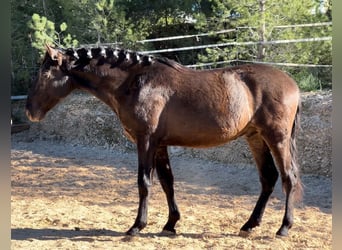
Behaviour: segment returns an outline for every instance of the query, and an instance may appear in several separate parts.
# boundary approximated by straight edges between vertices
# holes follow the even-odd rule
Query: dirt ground
[[[70,144],[53,141],[32,140],[23,133],[12,135],[12,148],[11,153],[12,177],[12,249],[149,249],[332,249],[332,185],[331,178],[316,175],[302,175],[305,188],[304,200],[295,207],[295,223],[288,238],[279,238],[274,236],[281,223],[284,205],[284,197],[279,182],[266,210],[262,224],[247,238],[238,237],[239,229],[248,218],[255,204],[259,191],[259,183],[256,171],[253,167],[245,165],[225,165],[200,159],[181,156],[170,156],[175,178],[175,187],[176,197],[181,213],[181,219],[176,226],[177,236],[163,236],[159,234],[167,219],[167,201],[155,176],[150,202],[148,226],[137,237],[129,237],[124,234],[134,221],[138,204],[138,194],[136,182],[137,170],[136,153],[132,152]]]

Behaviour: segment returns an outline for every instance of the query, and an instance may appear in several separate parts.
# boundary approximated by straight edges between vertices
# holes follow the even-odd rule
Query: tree
[[[30,82],[36,72],[36,68],[38,56],[38,51],[31,48],[31,38],[29,34],[31,31],[27,25],[27,23],[35,12],[41,12],[39,13],[49,12],[47,8],[55,2],[50,0],[48,6],[45,1],[35,0],[28,1],[28,0],[17,1],[11,0],[11,51],[12,77],[11,90],[12,94],[26,94]]]
[[[210,30],[231,29],[235,29],[235,32],[230,33],[218,36],[216,43],[235,42],[243,43],[238,46],[229,46],[217,48],[207,48],[203,53],[199,55],[199,61],[204,62],[227,61],[232,60],[259,61],[306,64],[331,64],[331,41],[308,43],[303,43],[265,44],[265,42],[279,40],[285,40],[331,36],[331,26],[319,27],[294,27],[280,28],[277,26],[286,25],[292,25],[327,21],[331,21],[331,0],[288,0],[284,1],[268,0],[209,0],[211,4],[211,12],[203,13],[199,13],[197,17],[198,22],[196,26],[201,32],[209,32]],[[323,70],[300,68],[286,68],[286,70],[293,74],[295,78],[302,77],[317,77],[331,86],[331,69]],[[245,42],[255,42],[255,45],[241,45]]]
[[[130,43],[145,38],[147,34],[143,24],[134,26],[132,21],[127,17],[122,7],[118,5],[118,1],[110,0],[29,0],[16,1],[11,0],[12,48],[12,94],[25,94],[32,79],[38,70],[42,49],[45,42],[54,42],[62,46],[75,46],[75,41],[76,37],[79,42],[85,44],[100,42],[123,42],[125,46]],[[69,34],[66,34],[66,28]]]
[[[126,14],[126,18],[130,19],[134,25],[135,29],[141,29],[143,26],[146,33],[146,38],[155,38],[175,36],[180,35],[193,34],[197,33],[194,27],[194,15],[202,10],[201,8],[207,0],[197,1],[199,0],[177,0],[173,1],[165,0],[143,0],[139,1],[129,0],[119,0],[119,4],[124,8]],[[145,50],[162,49],[191,46],[198,45],[198,39],[195,38],[191,39],[167,40],[141,44],[137,44],[140,48]],[[182,51],[178,52],[162,53],[162,55],[175,60],[184,64],[194,64],[197,60],[197,51],[189,51],[185,52]]]
[[[63,36],[63,33],[67,30],[67,25],[65,22],[61,23],[59,27],[59,32],[55,28],[55,23],[49,20],[44,16],[40,16],[38,13],[34,13],[31,20],[28,23],[28,27],[34,31],[31,36],[32,40],[32,47],[38,49],[40,56],[43,56],[45,52],[45,44],[54,45],[54,44],[62,48],[75,47],[78,45],[78,41],[72,38],[70,34]]]
[[[197,24],[197,28],[202,31],[217,30],[228,28],[234,28],[237,32],[230,34],[220,36],[220,42],[225,42],[229,41],[234,42],[256,42],[257,44],[253,46],[246,46],[212,49],[207,49],[206,54],[200,57],[200,61],[210,61],[240,59],[247,60],[256,60],[260,61],[272,59],[276,59],[280,62],[289,61],[301,63],[305,62],[310,63],[307,56],[312,55],[312,50],[309,49],[311,45],[298,44],[290,45],[293,53],[286,53],[290,47],[285,46],[283,50],[280,45],[275,48],[262,43],[273,40],[313,37],[317,36],[320,31],[309,28],[300,29],[292,28],[284,30],[277,29],[276,26],[285,25],[307,23],[318,21],[325,21],[326,19],[321,16],[313,14],[314,9],[317,8],[317,2],[310,0],[289,0],[285,1],[267,0],[211,0],[212,13],[208,16],[199,15],[200,22]],[[303,58],[294,58],[298,55],[297,51],[299,51]],[[328,30],[324,33],[328,34],[332,30]]]
[[[25,94],[29,83],[36,73],[39,65],[40,52],[45,42],[54,42],[66,46],[74,46],[73,41],[77,38],[80,44],[111,43],[118,43],[125,48],[139,50],[157,49],[231,42],[259,42],[252,46],[230,46],[224,47],[163,54],[184,64],[194,64],[198,62],[207,62],[231,60],[260,60],[274,62],[283,62],[331,64],[331,42],[301,43],[294,44],[266,45],[261,43],[266,41],[305,38],[310,37],[331,36],[331,27],[310,28],[292,28],[280,29],[275,26],[315,22],[331,21],[331,0],[286,0],[282,1],[270,0],[145,0],[138,1],[134,0],[27,0],[17,1],[11,0],[12,46],[12,93]],[[217,31],[223,29],[234,29],[239,32],[232,32],[213,36],[140,44],[136,41],[159,37]]]
[[[133,20],[137,20],[139,22],[144,19],[148,21],[150,26],[150,32],[157,26],[161,26],[166,27],[169,25],[180,23],[184,23],[189,15],[195,11],[195,6],[198,1],[194,0],[176,0],[172,1],[166,0],[143,0],[139,1],[129,0],[119,0],[119,5],[122,6],[132,19]]]

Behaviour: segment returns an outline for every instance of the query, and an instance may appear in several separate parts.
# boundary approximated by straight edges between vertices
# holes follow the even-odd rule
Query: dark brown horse
[[[80,89],[88,91],[108,105],[119,117],[127,137],[137,145],[138,164],[139,207],[135,222],[126,234],[135,235],[147,225],[147,211],[152,175],[155,168],[167,199],[169,210],[169,216],[164,231],[175,233],[174,227],[180,216],[174,196],[174,181],[166,146],[173,145],[192,147],[210,147],[222,144],[241,136],[245,137],[254,156],[260,177],[261,187],[261,194],[249,219],[241,228],[240,235],[248,235],[252,229],[260,224],[266,204],[273,190],[280,173],[284,191],[286,195],[285,214],[277,235],[286,236],[293,223],[294,200],[301,195],[302,189],[296,158],[295,135],[299,117],[300,95],[297,85],[286,73],[269,66],[255,64],[238,66],[212,70],[193,70],[165,58],[152,57],[129,51],[108,48],[72,49],[63,50],[47,46],[47,51],[37,79],[29,92],[26,107],[27,116],[33,121],[38,121],[63,98],[75,89]]]

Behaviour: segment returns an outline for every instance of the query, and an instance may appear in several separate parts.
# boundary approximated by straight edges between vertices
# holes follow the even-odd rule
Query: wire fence
[[[273,65],[278,66],[297,67],[317,68],[332,68],[332,65],[312,64],[307,64],[287,63],[282,63],[270,62],[258,61],[246,60],[242,60],[236,59],[238,60],[219,61],[218,62],[204,63],[189,65],[185,65],[188,67],[192,68],[205,67],[215,65],[229,64],[237,62],[238,63],[255,63]]]
[[[252,41],[246,42],[238,42],[234,41],[232,42],[209,44],[171,48],[160,49],[139,51],[139,53],[148,55],[155,54],[159,54],[177,52],[190,51],[211,48],[215,48],[231,46],[241,46],[264,45],[264,46],[282,44],[301,43],[314,42],[331,41],[333,37],[329,36],[324,37],[317,37],[296,39],[278,40],[259,42]],[[185,65],[186,66],[192,68],[206,67],[227,64],[235,62],[239,62],[260,63],[273,65],[280,66],[299,67],[316,68],[331,68],[333,65],[311,64],[285,63],[273,62],[265,62],[246,60],[241,60],[237,58],[233,60],[212,62],[195,64]],[[149,43],[166,41],[186,39],[193,38],[205,37],[228,33],[237,32],[244,29],[252,29],[256,27],[245,26],[247,27],[239,27],[232,29],[226,29],[218,31],[203,33],[188,35],[184,35],[164,37],[149,39],[141,40],[136,42],[142,44]],[[333,22],[322,22],[320,23],[294,24],[295,25],[282,25],[274,26],[273,29],[301,28],[306,27],[312,27],[331,26]],[[102,43],[100,44],[85,44],[80,47],[88,47],[105,46],[112,47],[116,47],[119,45],[116,43]]]
[[[175,48],[164,49],[156,50],[144,51],[140,51],[140,53],[147,54],[152,54],[170,52],[193,50],[207,48],[213,48],[220,47],[233,46],[264,45],[285,44],[294,43],[309,42],[328,41],[333,39],[330,35],[329,37],[309,38],[300,39],[282,40],[267,41],[261,42],[230,42],[224,43],[208,44],[204,45],[194,46]]]
[[[222,43],[206,44],[199,45],[160,49],[139,51],[140,53],[149,55],[156,54],[170,53],[181,52],[188,53],[191,51],[195,51],[210,48],[216,48],[232,46],[238,47],[241,46],[250,46],[261,45],[268,46],[280,44],[285,44],[308,43],[331,41],[333,37],[329,36],[325,36],[321,37],[313,37],[296,39],[278,40],[266,41],[262,42],[254,41],[240,42],[234,41]],[[318,68],[325,68],[332,69],[332,64],[325,65],[319,64],[303,64],[291,62],[263,62],[255,60],[242,60],[237,57],[236,59],[202,63],[184,65],[191,68],[200,68],[230,64],[235,63],[257,63],[268,64],[278,66],[295,67]],[[226,29],[213,32],[187,35],[182,35],[156,38],[137,41],[137,43],[142,44],[176,40],[196,38],[197,40],[201,37],[211,37],[234,32],[238,34],[242,29],[252,29],[255,27],[238,27],[233,29]],[[273,29],[285,29],[309,27],[331,26],[333,22],[324,22],[320,23],[314,23],[290,25],[282,25],[273,27]],[[95,47],[100,46],[117,47],[118,43],[103,43],[99,44],[86,44],[80,46],[82,47]],[[34,71],[38,71],[38,67],[27,65],[25,68],[23,65],[22,69],[29,69],[30,72]],[[20,95],[16,96],[12,96],[10,100],[21,100],[26,98],[26,95]]]

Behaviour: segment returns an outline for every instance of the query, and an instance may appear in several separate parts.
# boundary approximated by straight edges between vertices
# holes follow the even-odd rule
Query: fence
[[[238,42],[234,41],[232,42],[209,44],[174,48],[140,51],[143,54],[160,54],[172,52],[189,51],[210,48],[214,48],[230,46],[243,46],[262,45],[269,46],[267,45],[298,43],[308,43],[329,41],[333,40],[331,36],[325,36],[323,37],[316,37],[297,39],[279,40],[260,42]],[[185,65],[185,66],[193,68],[214,66],[239,62],[240,63],[260,63],[280,66],[293,67],[322,68],[332,68],[332,65],[312,64],[287,63],[273,62],[262,62],[254,60],[242,60],[238,58],[233,60],[229,60],[204,63],[197,64]],[[238,27],[234,29],[228,29],[207,33],[202,33],[190,35],[184,35],[165,37],[141,40],[137,42],[142,44],[166,41],[194,38],[205,37],[235,32],[237,33],[244,29],[250,29],[254,27]],[[272,27],[275,29],[300,28],[305,27],[310,27],[331,26],[333,22],[324,22],[322,23],[314,23],[290,25],[284,25]],[[88,44],[80,45],[85,47],[108,46],[116,47],[118,44],[110,43],[105,43],[101,44]],[[10,100],[17,100],[26,99],[25,94],[20,96],[12,96]]]
[[[314,42],[325,41],[331,41],[333,37],[329,36],[324,37],[319,37],[296,39],[284,40],[280,40],[260,42],[234,42],[220,43],[200,45],[196,46],[192,46],[173,48],[154,50],[140,51],[140,53],[145,54],[160,54],[172,52],[187,51],[211,48],[231,46],[271,45],[279,44],[300,43]],[[190,35],[184,35],[165,37],[151,39],[147,39],[136,42],[141,44],[149,43],[165,41],[186,39],[204,37],[234,32],[237,33],[241,30],[246,29],[250,29],[254,27],[238,27],[234,29],[228,29],[207,33],[202,33]],[[243,60],[239,60],[237,57],[235,60],[212,62],[208,63],[185,65],[193,68],[225,64],[235,62],[244,62],[263,63],[281,66],[298,67],[305,67],[312,68],[316,67],[325,68],[331,68],[333,65],[309,64],[286,63],[268,62],[249,61]],[[288,25],[284,25],[274,26],[273,29],[301,28],[306,27],[312,27],[331,26],[333,22],[324,22],[320,23],[312,23],[304,24]],[[118,44],[108,43],[104,43],[103,46],[109,46],[116,47]],[[98,46],[98,44],[86,44],[83,46]]]

